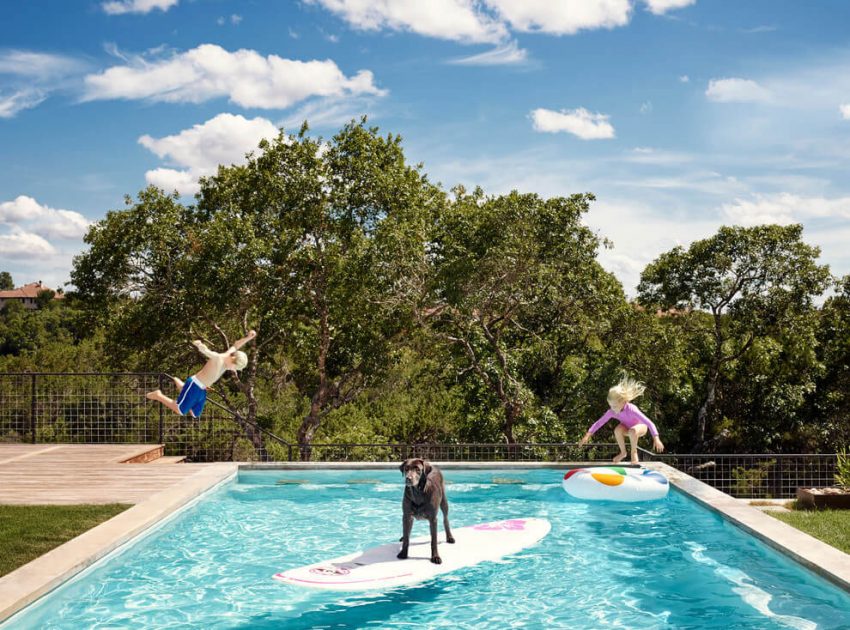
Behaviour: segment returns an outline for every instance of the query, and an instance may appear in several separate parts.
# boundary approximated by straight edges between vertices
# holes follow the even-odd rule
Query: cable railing
[[[580,446],[576,443],[332,443],[294,444],[217,401],[214,388],[201,418],[175,415],[160,404],[146,400],[145,393],[154,389],[168,390],[172,378],[166,373],[97,373],[39,372],[35,373],[0,373],[0,442],[63,443],[117,443],[164,444],[165,455],[181,455],[191,462],[230,461],[262,461],[383,462],[418,457],[447,462],[569,462],[608,463],[618,449],[612,442]],[[640,448],[642,460],[662,461],[735,497],[762,498],[793,498],[797,487],[832,485],[837,459],[835,454],[656,454]]]

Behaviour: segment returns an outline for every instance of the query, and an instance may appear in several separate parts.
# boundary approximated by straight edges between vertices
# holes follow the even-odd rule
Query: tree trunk
[[[304,417],[302,423],[297,432],[297,438],[300,449],[300,457],[302,461],[310,461],[312,453],[311,447],[314,435],[320,424],[321,420],[321,413],[320,392],[317,392],[313,397],[308,415]]]
[[[327,362],[330,346],[330,334],[327,308],[323,301],[321,292],[317,291],[316,304],[318,308],[320,317],[320,345],[317,360],[317,369],[319,376],[319,384],[317,390],[312,397],[310,411],[303,421],[297,433],[297,437],[300,448],[302,461],[310,461],[312,452],[311,446],[313,437],[321,422],[321,414],[328,395]]]
[[[238,413],[235,416],[244,429],[246,438],[250,441],[254,449],[261,461],[269,461],[268,453],[265,447],[265,442],[263,434],[258,428],[256,421],[256,409],[249,409],[249,414],[247,419],[242,418]]]
[[[708,417],[712,409],[715,400],[717,383],[719,372],[719,367],[713,369],[708,381],[706,395],[703,403],[700,407],[697,417],[697,431],[696,442],[700,450],[705,442],[705,437]]]

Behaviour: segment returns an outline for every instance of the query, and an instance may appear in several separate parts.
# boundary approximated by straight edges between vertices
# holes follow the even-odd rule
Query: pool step
[[[141,447],[138,451],[129,457],[126,457],[120,460],[120,463],[131,464],[145,464],[162,458],[164,451],[164,445],[151,445]]]
[[[186,461],[186,456],[163,456],[148,462],[153,465],[176,464],[182,463]]]

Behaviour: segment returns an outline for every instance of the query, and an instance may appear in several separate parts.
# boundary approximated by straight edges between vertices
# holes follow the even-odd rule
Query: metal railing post
[[[31,443],[36,444],[36,375],[34,372],[31,376],[31,398],[30,423]]]

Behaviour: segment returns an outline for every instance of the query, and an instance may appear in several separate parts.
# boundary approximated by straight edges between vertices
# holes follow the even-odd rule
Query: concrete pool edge
[[[63,584],[106,556],[138,538],[142,534],[164,521],[197,498],[223,483],[235,477],[238,471],[238,465],[233,463],[221,463],[206,466],[189,477],[154,495],[0,578],[0,625],[21,610]]]
[[[658,462],[644,462],[645,467],[664,473],[674,487],[705,507],[719,514],[731,523],[850,594],[850,555],[755,508],[742,499],[736,499],[666,464]]]

